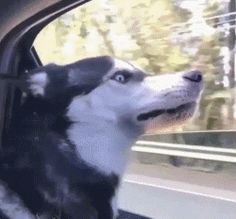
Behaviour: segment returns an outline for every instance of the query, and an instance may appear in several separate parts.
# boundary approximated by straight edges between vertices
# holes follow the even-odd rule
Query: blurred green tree
[[[179,71],[185,70],[189,68],[198,68],[203,70],[206,83],[204,94],[200,109],[195,120],[190,124],[184,127],[185,130],[206,129],[222,129],[236,127],[236,119],[233,115],[233,111],[226,113],[224,110],[226,106],[232,109],[235,102],[229,101],[236,96],[233,86],[229,87],[224,87],[225,73],[223,67],[221,54],[226,40],[218,28],[221,19],[217,18],[216,14],[223,13],[221,1],[206,1],[205,4],[201,4],[197,1],[192,1],[193,6],[183,7],[184,3],[189,3],[184,0],[128,0],[124,1],[116,0],[98,0],[87,3],[83,6],[73,10],[62,16],[51,23],[40,33],[36,39],[35,44],[36,48],[43,63],[54,62],[62,64],[74,61],[85,57],[103,55],[112,55],[129,61],[154,74]],[[219,91],[222,95],[214,95]],[[211,19],[205,18],[206,16],[214,18]],[[230,126],[227,121],[231,121]],[[225,122],[219,122],[220,119]]]

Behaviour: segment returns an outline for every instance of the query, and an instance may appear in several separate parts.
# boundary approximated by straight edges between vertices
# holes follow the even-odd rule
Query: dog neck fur
[[[130,149],[138,137],[138,133],[130,133],[123,129],[114,112],[109,111],[105,112],[100,108],[98,103],[96,103],[96,108],[90,105],[94,103],[87,103],[83,97],[78,97],[73,100],[69,107],[67,115],[71,121],[74,121],[67,132],[68,138],[76,145],[76,149],[78,156],[90,165],[106,175],[115,174],[119,176],[123,174],[128,158]]]
[[[109,175],[114,173],[119,176],[122,175],[126,165],[129,154],[130,148],[136,139],[132,139],[126,136],[120,128],[106,121],[100,121],[96,120],[98,121],[92,123],[88,122],[77,122],[73,123],[67,133],[69,138],[76,146],[76,151],[81,158],[87,163],[101,172]]]

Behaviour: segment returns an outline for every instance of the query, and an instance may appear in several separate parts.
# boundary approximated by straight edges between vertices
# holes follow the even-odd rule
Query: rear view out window
[[[236,129],[236,113],[235,62],[235,11],[230,11],[229,1],[185,1],[159,0],[155,1],[149,0],[129,0],[125,1],[113,0],[99,0],[90,2],[67,13],[57,19],[44,28],[35,41],[35,47],[43,63],[55,62],[61,64],[68,63],[86,57],[102,55],[112,55],[131,62],[154,74],[159,74],[184,70],[191,68],[197,68],[203,70],[206,83],[202,103],[194,121],[183,127],[178,131],[189,130],[229,130]]]
[[[69,63],[87,57],[103,55],[111,55],[128,61],[142,68],[152,74],[162,74],[195,68],[201,70],[204,76],[205,87],[199,108],[194,119],[176,130],[174,134],[145,136],[133,147],[133,158],[131,168],[127,173],[149,175],[153,177],[164,177],[181,180],[202,184],[214,187],[227,187],[232,190],[235,188],[236,148],[236,89],[235,85],[236,77],[235,56],[236,52],[235,43],[236,12],[234,0],[132,0],[121,1],[117,0],[95,0],[77,8],[58,18],[43,29],[36,39],[34,45],[44,65],[51,62],[62,64]],[[176,168],[182,167],[180,174],[176,174]],[[204,172],[212,174],[206,176],[200,175]],[[194,170],[194,175],[190,172]],[[219,178],[217,174],[222,174]]]

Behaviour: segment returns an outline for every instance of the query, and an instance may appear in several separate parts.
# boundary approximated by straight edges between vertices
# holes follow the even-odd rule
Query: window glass
[[[201,69],[204,73],[205,82],[205,88],[202,102],[194,121],[178,130],[226,130],[236,129],[236,106],[235,101],[236,97],[235,80],[235,9],[229,9],[229,1],[216,0],[212,1],[156,0],[134,0],[121,1],[117,0],[100,0],[90,2],[67,13],[57,19],[44,28],[35,41],[35,46],[43,63],[55,62],[61,64],[68,63],[86,57],[102,55],[106,54],[118,57],[136,64],[154,74],[159,74],[195,68]]]
[[[44,64],[51,62],[62,64],[72,62],[87,57],[103,55],[111,55],[121,58],[141,67],[152,74],[161,74],[195,68],[199,69],[204,73],[205,87],[200,105],[195,117],[192,121],[179,128],[172,134],[153,135],[142,137],[133,148],[132,161],[127,173],[127,178],[136,175],[145,177],[138,180],[145,181],[147,176],[153,178],[161,178],[180,181],[222,189],[227,189],[231,191],[236,191],[236,91],[235,83],[236,77],[236,50],[235,45],[236,9],[234,0],[128,0],[124,1],[116,0],[96,0],[77,8],[58,18],[43,29],[36,39],[34,44],[39,55]]]

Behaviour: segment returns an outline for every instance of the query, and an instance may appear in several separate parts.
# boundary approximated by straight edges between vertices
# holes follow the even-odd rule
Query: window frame
[[[32,3],[31,1],[23,0],[19,2],[18,0],[12,0],[10,5],[8,0],[3,0],[0,4],[2,11],[0,18],[3,21],[0,25],[0,30],[2,29],[0,36],[0,74],[7,74],[14,77],[18,76],[25,71],[42,65],[36,51],[32,45],[37,34],[49,23],[56,18],[70,10],[83,4],[91,0],[54,0],[49,3],[45,0],[36,0]],[[20,102],[21,94],[19,91],[2,80],[0,84],[0,149],[5,135],[7,132],[11,118],[13,113],[16,113]]]

